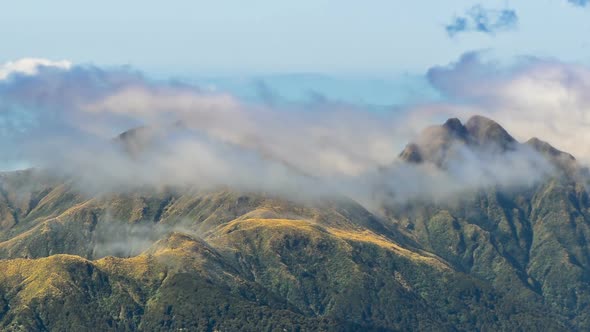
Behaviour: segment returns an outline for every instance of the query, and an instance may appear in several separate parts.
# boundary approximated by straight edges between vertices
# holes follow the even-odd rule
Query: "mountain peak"
[[[567,155],[570,159],[574,160],[575,158],[571,155],[570,154],[557,149],[547,142],[540,139],[536,137],[533,137],[524,143],[534,148],[538,151],[547,154],[551,156],[556,156]]]
[[[414,143],[409,143],[400,154],[399,157],[402,160],[413,163],[419,163],[423,161],[423,158],[418,145]]]
[[[156,136],[156,132],[154,128],[145,126],[139,126],[141,127],[136,127],[123,132],[114,138],[114,142],[121,146],[125,152],[129,154],[132,157],[137,157]]]
[[[472,142],[480,146],[494,146],[503,150],[511,149],[517,142],[503,127],[493,120],[483,116],[475,115],[468,120],[465,126],[471,138]]]
[[[405,161],[416,163],[424,161],[429,161],[442,166],[448,158],[453,154],[453,149],[458,145],[465,145],[476,148],[499,152],[513,149],[518,143],[505,129],[496,122],[483,116],[476,115],[470,118],[465,125],[457,118],[449,118],[444,124],[432,126],[425,129],[415,141],[407,145],[400,155],[400,158]]]
[[[549,143],[539,139],[536,136],[523,143],[531,147],[543,155],[547,158],[563,168],[571,170],[576,168],[576,161],[575,157],[568,153],[560,150],[554,147]]]
[[[450,118],[442,125],[437,125],[431,126],[422,131],[422,132],[415,142],[408,144],[399,156],[402,160],[415,163],[421,162],[425,160],[440,165],[443,163],[449,149],[457,143],[462,144],[466,144],[469,138],[469,133],[458,118]]]
[[[443,125],[442,127],[448,131],[449,133],[453,133],[455,136],[459,137],[464,138],[468,135],[468,131],[458,118],[449,118]]]

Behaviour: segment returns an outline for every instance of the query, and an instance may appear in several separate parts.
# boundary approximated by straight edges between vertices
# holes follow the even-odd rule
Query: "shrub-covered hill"
[[[296,201],[268,194],[239,192],[228,188],[208,191],[185,188],[135,189],[127,192],[92,194],[80,190],[73,179],[57,178],[37,169],[0,174],[0,330],[15,331],[179,331],[314,331],[386,331],[409,330],[439,331],[506,330],[584,330],[590,328],[589,249],[590,204],[582,174],[574,159],[538,139],[522,143],[543,154],[558,170],[552,176],[516,191],[494,186],[473,190],[451,200],[384,201],[381,211],[371,212],[351,199],[337,198]],[[399,159],[411,166],[429,163],[444,170],[462,147],[502,153],[521,145],[497,124],[480,116],[464,125],[455,120],[431,129],[403,151]]]

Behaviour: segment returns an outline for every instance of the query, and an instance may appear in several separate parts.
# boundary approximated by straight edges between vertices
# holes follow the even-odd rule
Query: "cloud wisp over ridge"
[[[444,27],[449,37],[454,37],[459,34],[469,32],[477,32],[492,35],[502,31],[512,30],[516,28],[518,24],[518,16],[515,10],[511,9],[487,9],[480,5],[475,5],[466,11],[464,15],[454,17],[451,23],[450,23]]]
[[[397,157],[403,148],[427,124],[440,123],[440,105],[427,105],[404,112],[373,113],[359,106],[319,99],[312,103],[283,105],[248,103],[228,93],[200,89],[195,86],[172,82],[150,80],[140,73],[124,68],[103,69],[90,66],[72,66],[68,68],[40,67],[36,74],[16,76],[0,82],[0,148],[7,160],[23,161],[58,174],[77,178],[84,190],[129,190],[137,186],[196,186],[200,188],[227,186],[240,190],[269,192],[296,197],[314,197],[318,195],[345,195],[369,204],[377,199],[376,192],[385,192],[396,200],[450,197],[460,192],[491,186],[515,187],[530,185],[551,171],[550,166],[539,164],[539,155],[527,149],[510,154],[485,155],[464,147],[456,160],[443,170],[427,165],[409,165],[399,162]],[[434,68],[428,77],[445,95],[478,81],[459,64],[460,74],[454,67]],[[480,70],[476,55],[471,55],[469,60],[474,71]],[[476,90],[471,97],[476,105],[482,104]],[[454,114],[468,115],[459,108]]]
[[[430,112],[451,112],[464,117],[470,114],[484,114],[504,124],[508,130],[522,140],[537,136],[548,141],[560,149],[571,153],[586,164],[590,163],[590,147],[584,143],[590,141],[590,68],[584,65],[563,63],[555,60],[526,57],[510,64],[503,64],[496,61],[486,60],[482,53],[467,53],[456,62],[447,66],[434,67],[428,73],[428,78],[435,87],[455,103],[433,105]]]

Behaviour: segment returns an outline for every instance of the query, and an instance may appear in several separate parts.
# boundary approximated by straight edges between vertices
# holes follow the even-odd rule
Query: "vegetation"
[[[349,199],[325,200],[313,203],[298,203],[267,195],[223,190],[207,192],[191,189],[139,190],[127,193],[92,195],[81,194],[71,182],[31,170],[0,175],[0,330],[13,331],[166,331],[170,330],[203,331],[372,331],[421,330],[431,331],[484,330],[590,330],[590,247],[590,200],[583,184],[573,173],[573,159],[537,140],[530,143],[557,159],[565,172],[529,188],[513,191],[490,188],[466,195],[457,201],[385,205],[384,216],[378,217]],[[483,131],[476,136],[478,144],[499,136],[506,145],[515,144],[506,133],[480,119],[464,130],[455,120],[447,125],[468,140],[470,127]],[[430,158],[417,144],[410,156],[421,152],[420,161]],[[445,139],[456,139],[446,132]]]

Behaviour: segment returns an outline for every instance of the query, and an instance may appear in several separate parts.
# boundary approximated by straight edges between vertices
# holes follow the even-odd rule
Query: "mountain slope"
[[[400,160],[411,166],[429,164],[444,171],[468,152],[496,156],[526,148],[534,150],[557,170],[529,185],[510,188],[490,186],[467,189],[451,200],[385,201],[380,215],[343,196],[298,202],[266,193],[241,192],[226,188],[206,191],[195,188],[142,188],[126,192],[92,194],[77,189],[75,180],[56,177],[38,169],[1,174],[0,180],[0,330],[54,331],[99,330],[247,330],[337,330],[418,330],[441,331],[470,330],[578,330],[590,328],[589,286],[590,251],[587,241],[590,231],[590,205],[582,170],[573,157],[535,138],[521,145],[495,121],[476,116],[463,125],[458,119],[451,119],[441,126],[430,127],[401,153]],[[142,150],[133,148],[132,158]]]
[[[530,187],[510,190],[498,188],[487,188],[464,195],[452,202],[431,203],[403,209],[393,205],[388,208],[389,218],[408,236],[420,243],[425,249],[442,257],[459,270],[492,283],[497,288],[520,294],[523,298],[540,296],[543,302],[559,313],[576,322],[576,326],[585,329],[590,328],[588,307],[590,298],[588,285],[590,264],[587,239],[589,235],[590,207],[587,190],[579,174],[580,168],[573,157],[535,138],[525,143],[541,153],[555,165],[559,171],[552,176]],[[484,122],[496,134],[474,135],[470,120],[465,127],[470,136],[484,137],[485,144],[505,149],[518,144],[498,124],[491,124],[492,120],[482,120],[478,116],[478,122]],[[455,144],[474,144],[472,139],[461,141]],[[480,148],[483,139],[477,139]],[[416,161],[405,158],[410,162]]]

